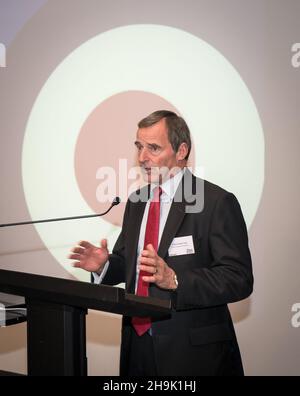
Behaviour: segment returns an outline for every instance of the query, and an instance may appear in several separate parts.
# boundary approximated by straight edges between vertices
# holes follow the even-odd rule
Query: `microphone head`
[[[116,197],[115,197],[112,203],[113,207],[114,206],[118,205],[121,201],[121,200],[118,196]]]

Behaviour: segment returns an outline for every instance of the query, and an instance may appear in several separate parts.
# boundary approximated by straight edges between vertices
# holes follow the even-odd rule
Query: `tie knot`
[[[159,202],[161,194],[162,194],[162,190],[160,186],[158,186],[154,188],[153,193],[153,197],[152,201],[157,202]]]

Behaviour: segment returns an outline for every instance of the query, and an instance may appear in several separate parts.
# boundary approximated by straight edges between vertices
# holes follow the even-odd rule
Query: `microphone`
[[[97,217],[102,216],[106,214],[111,210],[113,206],[117,206],[121,201],[120,197],[115,197],[111,204],[111,205],[105,212],[98,214],[89,215],[77,216],[70,217],[56,218],[40,220],[22,222],[14,223],[0,224],[0,228],[3,227],[15,226],[22,225],[26,225],[39,223],[43,223],[59,221],[70,220],[88,218]]]

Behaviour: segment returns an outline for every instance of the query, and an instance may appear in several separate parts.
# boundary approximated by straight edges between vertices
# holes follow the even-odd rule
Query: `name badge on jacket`
[[[174,238],[168,250],[169,257],[173,256],[186,255],[195,253],[194,249],[193,238],[191,234],[190,236],[178,237]]]

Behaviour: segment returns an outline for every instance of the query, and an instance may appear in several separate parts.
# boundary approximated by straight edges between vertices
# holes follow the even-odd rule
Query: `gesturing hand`
[[[72,249],[72,253],[67,257],[74,260],[77,260],[71,264],[75,267],[83,269],[90,272],[100,272],[107,261],[108,260],[109,252],[107,248],[107,239],[102,239],[100,243],[100,248],[86,241],[80,241],[78,245]]]
[[[144,282],[155,283],[159,287],[163,289],[176,289],[177,285],[175,283],[174,278],[175,272],[167,264],[162,258],[158,256],[155,250],[151,244],[148,244],[145,249],[141,252],[140,263],[139,267],[141,271],[145,271],[149,273],[149,276],[143,276],[142,278]]]

